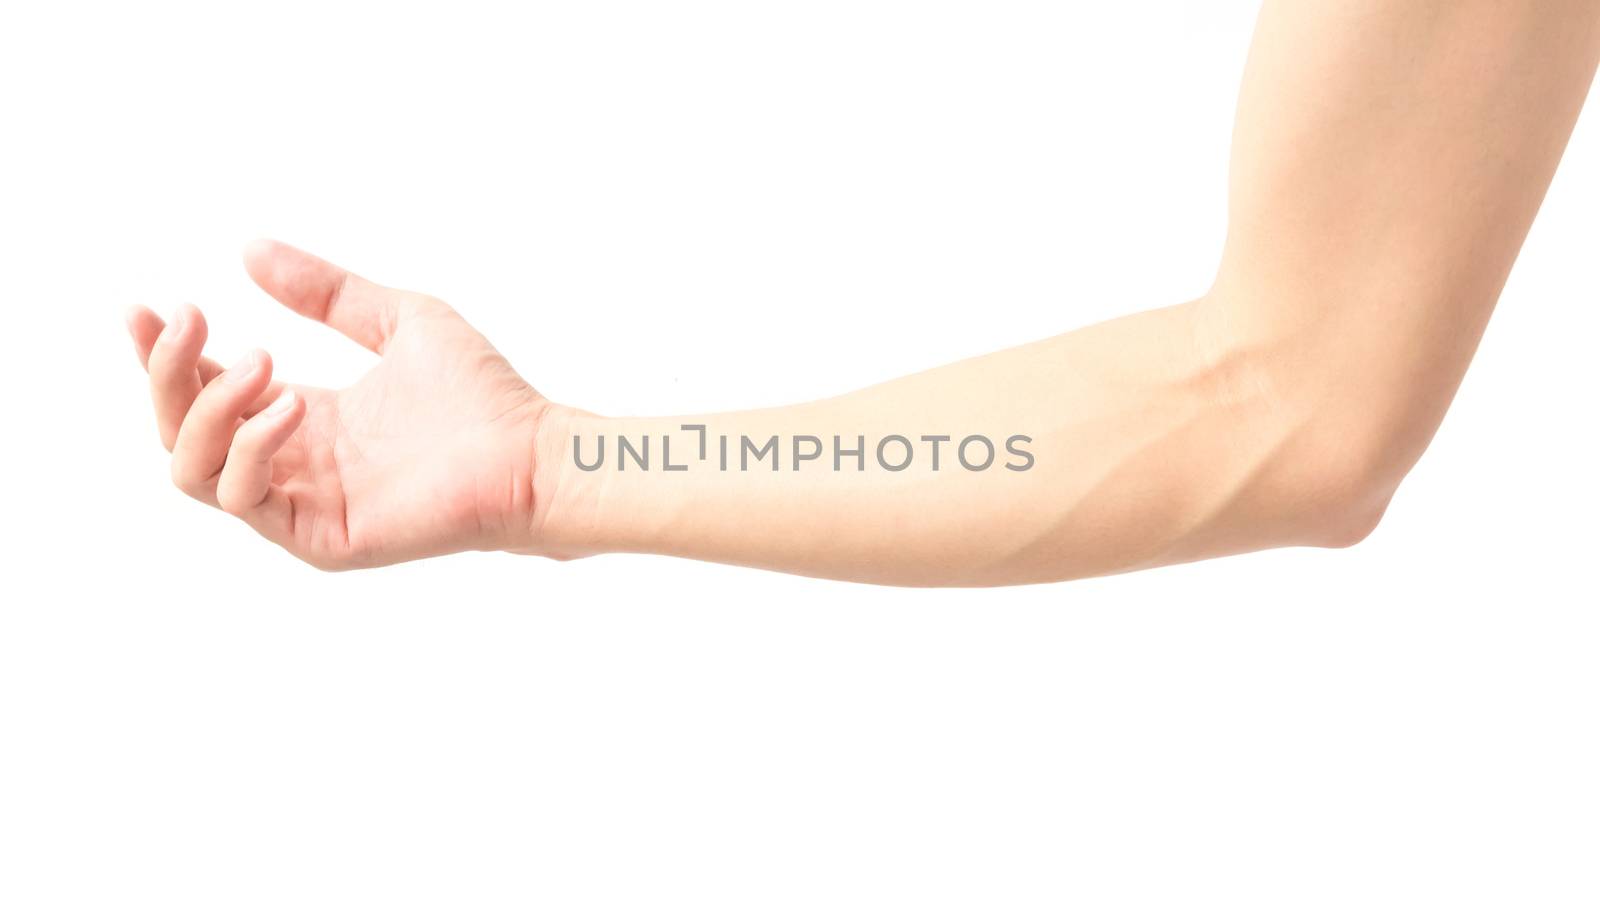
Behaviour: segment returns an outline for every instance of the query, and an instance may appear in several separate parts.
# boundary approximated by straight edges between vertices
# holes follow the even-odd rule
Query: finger
[[[147,357],[151,391],[159,430],[164,445],[171,451],[186,414],[202,386],[198,371],[198,363],[207,332],[205,321],[198,309],[186,305],[180,307],[173,318],[154,341]]]
[[[410,295],[377,285],[310,254],[283,243],[267,240],[257,240],[247,245],[243,251],[245,266],[250,276],[263,290],[297,313],[324,323],[369,349],[380,354],[393,333],[400,306]]]
[[[160,317],[144,306],[132,306],[126,313],[127,324],[141,365],[148,370],[148,360],[155,342],[166,325]],[[281,394],[285,385],[274,380],[246,411],[246,417],[258,413]],[[197,371],[202,385],[207,384],[225,369],[210,357],[202,356],[197,364]]]
[[[252,350],[237,364],[207,384],[194,401],[184,419],[173,450],[172,475],[175,485],[192,497],[212,503],[216,501],[217,478],[222,470],[242,414],[270,381],[271,359],[264,351]]]
[[[266,535],[276,540],[287,523],[281,516],[287,505],[287,500],[273,484],[273,458],[295,431],[304,415],[305,404],[294,391],[286,389],[277,399],[259,414],[242,425],[235,434],[216,488],[218,504],[225,511],[245,519]]]
[[[125,321],[141,366],[147,370],[150,353],[156,341],[166,326],[165,322],[149,308],[142,306],[130,306],[125,313]]]

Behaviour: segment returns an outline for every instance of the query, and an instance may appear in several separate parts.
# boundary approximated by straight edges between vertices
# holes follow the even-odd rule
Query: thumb
[[[380,354],[394,330],[403,293],[380,286],[313,255],[283,243],[271,240],[255,240],[243,248],[244,264],[249,275],[264,291],[295,312],[328,325],[361,345]]]

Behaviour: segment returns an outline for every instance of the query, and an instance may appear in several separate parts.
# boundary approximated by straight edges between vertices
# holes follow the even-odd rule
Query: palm
[[[476,547],[507,535],[506,530],[530,524],[531,501],[507,502],[507,496],[531,496],[533,435],[539,404],[537,394],[484,339],[451,310],[436,306],[409,312],[385,347],[383,360],[357,383],[340,391],[297,387],[307,400],[306,420],[275,458],[274,479],[291,499],[292,550],[306,557],[329,557],[357,564],[383,562]]]

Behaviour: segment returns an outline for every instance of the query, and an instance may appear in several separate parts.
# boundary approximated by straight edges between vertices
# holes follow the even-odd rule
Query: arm
[[[384,356],[368,378],[339,394],[298,388],[276,414],[257,412],[283,393],[262,353],[245,373],[224,377],[200,354],[205,324],[195,309],[180,310],[177,329],[138,309],[130,324],[151,372],[158,415],[180,487],[237,515],[308,560],[331,568],[382,563],[466,548],[497,548],[566,557],[609,551],[656,552],[821,576],[903,584],[996,584],[1089,576],[1283,545],[1346,545],[1363,538],[1431,437],[1461,378],[1562,151],[1600,57],[1600,4],[1589,0],[1363,0],[1307,3],[1270,0],[1262,12],[1245,77],[1235,134],[1229,236],[1216,283],[1206,296],[804,406],[688,418],[611,420],[550,403],[522,382],[477,333],[435,299],[381,288],[277,243],[253,246],[246,263],[257,283],[293,309],[331,324]],[[649,470],[631,457],[619,471],[619,437],[640,449],[650,436]],[[958,443],[974,434],[990,440],[993,458],[974,442],[963,466]],[[721,469],[720,436],[731,438],[730,470]],[[776,452],[751,461],[742,439]],[[865,455],[834,457],[833,438]]]

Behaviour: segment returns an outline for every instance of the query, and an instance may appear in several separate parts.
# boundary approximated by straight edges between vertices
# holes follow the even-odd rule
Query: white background
[[[0,601],[0,893],[43,894],[1593,894],[1600,889],[1600,589],[1596,589],[1595,340],[1600,328],[1600,115],[1583,120],[1454,409],[1374,537],[1351,551],[1289,550],[1088,582],[992,591],[914,591],[843,585],[643,556],[572,563],[472,554],[339,577],[315,572],[172,488],[120,312],[129,302],[203,307],[220,361],[263,345],[290,380],[352,381],[370,359],[258,293],[238,268],[237,246],[258,234],[298,243],[374,279],[449,299],[551,397],[609,414],[695,412],[804,400],[1196,294],[1207,286],[1221,242],[1229,126],[1253,3],[849,3],[541,3],[492,8],[382,4],[8,5],[0,17],[0,281],[5,298],[4,597]]]

